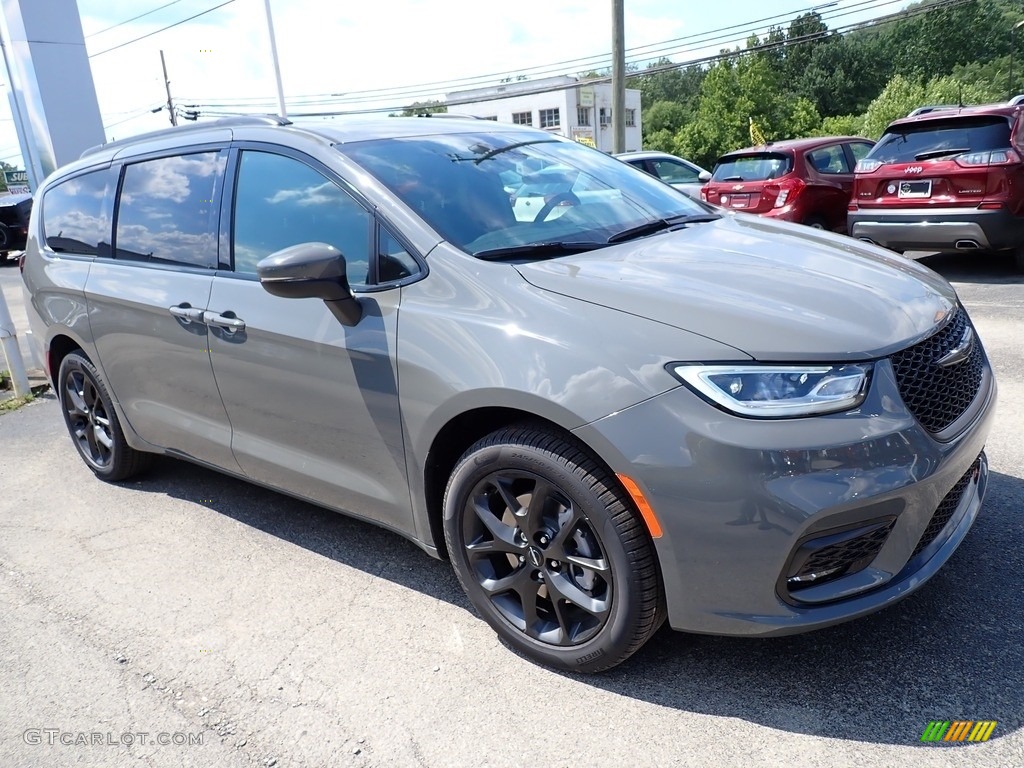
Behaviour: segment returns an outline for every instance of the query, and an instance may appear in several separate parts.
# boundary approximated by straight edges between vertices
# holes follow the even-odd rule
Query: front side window
[[[532,125],[532,112],[517,112],[512,114],[512,123],[519,125]]]
[[[385,185],[444,239],[473,255],[497,249],[526,247],[537,243],[568,242],[605,246],[612,237],[638,225],[689,215],[707,216],[708,210],[654,178],[637,172],[618,160],[574,142],[540,134],[498,133],[481,132],[382,139],[342,144],[335,147]]]
[[[112,173],[109,168],[77,176],[48,189],[42,198],[43,228],[46,246],[54,252],[106,256],[110,255],[110,221],[106,203]]]
[[[371,216],[357,201],[336,183],[308,165],[293,158],[265,152],[245,150],[241,155],[234,204],[233,258],[235,272],[254,274],[259,261],[279,250],[305,242],[322,242],[334,246],[345,256],[348,280],[353,285],[367,284],[370,248]]]
[[[558,128],[560,125],[560,110],[556,108],[552,109],[542,109],[539,111],[540,123],[540,128]]]
[[[218,197],[226,162],[226,154],[219,152],[202,152],[193,154],[161,158],[126,165],[120,193],[116,221],[116,258],[217,268]]]

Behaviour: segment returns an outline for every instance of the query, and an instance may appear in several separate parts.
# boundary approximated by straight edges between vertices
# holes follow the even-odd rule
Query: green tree
[[[400,116],[404,117],[419,116],[441,113],[446,113],[448,109],[444,102],[437,100],[427,100],[429,101],[415,102],[405,108],[399,113],[393,113],[388,116]]]

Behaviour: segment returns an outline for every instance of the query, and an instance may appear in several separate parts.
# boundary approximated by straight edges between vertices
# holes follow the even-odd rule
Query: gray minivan
[[[713,209],[600,152],[538,130],[466,120],[380,118],[297,125],[252,116],[174,129],[101,146],[50,177],[38,191],[23,268],[31,322],[76,450],[98,478],[118,482],[140,473],[154,453],[180,457],[380,524],[451,560],[472,604],[507,643],[532,659],[558,668],[593,672],[613,667],[639,649],[665,619],[678,631],[777,636],[827,626],[887,607],[920,586],[948,560],[978,515],[988,475],[984,451],[997,391],[985,352],[952,288],[939,275],[885,250],[829,233]],[[505,180],[547,168],[567,169],[597,195],[578,196],[569,184],[537,199],[535,216],[517,215]]]

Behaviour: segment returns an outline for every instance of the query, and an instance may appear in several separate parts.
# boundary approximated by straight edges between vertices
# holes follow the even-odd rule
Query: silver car
[[[702,187],[712,179],[712,173],[685,159],[661,151],[635,151],[613,155],[626,163],[660,179],[675,188],[693,198],[699,200]]]
[[[174,129],[98,147],[49,178],[38,192],[23,269],[32,324],[77,452],[98,478],[116,482],[137,475],[155,453],[179,457],[372,521],[451,561],[474,607],[509,645],[541,664],[587,672],[609,669],[636,652],[666,618],[675,630],[737,635],[781,635],[830,625],[887,607],[919,587],[949,559],[978,515],[988,475],[984,451],[997,391],[985,352],[952,288],[936,274],[887,251],[832,234],[711,209],[597,151],[541,131],[472,121],[393,118],[297,126],[272,118],[244,118]],[[573,169],[594,192],[563,207],[557,195],[521,221],[503,181],[548,167]]]

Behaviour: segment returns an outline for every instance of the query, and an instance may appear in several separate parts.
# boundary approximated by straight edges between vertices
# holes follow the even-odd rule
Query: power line
[[[629,57],[630,64],[655,63],[672,55],[685,55],[711,46],[744,42],[749,35],[764,28],[760,25],[763,21],[780,18],[771,16],[749,22],[711,30],[668,41],[653,43],[630,50],[634,51],[643,48],[655,48],[647,58]],[[402,109],[415,100],[438,95],[439,88],[429,88],[433,85],[452,87],[463,82],[479,86],[491,83],[480,82],[494,75],[481,75],[447,82],[336,94],[332,98],[296,97],[290,100],[292,107],[311,107],[321,105],[360,105],[386,98],[400,99],[407,103],[395,108]],[[827,14],[820,14],[822,21],[834,21],[868,9],[875,10],[905,2],[905,0],[861,0],[854,4]],[[261,100],[235,104],[226,99],[188,103],[189,108],[207,107],[245,109],[269,108],[273,105],[267,97]],[[536,75],[564,74],[564,69],[551,69],[567,62],[560,62],[555,64],[541,65],[510,73],[514,75],[535,70],[545,70]],[[841,29],[853,29],[869,22],[865,22],[829,30],[821,36],[833,35]],[[686,46],[667,46],[665,44],[684,39],[694,41]],[[609,54],[602,54],[602,58],[596,64],[602,69],[609,62]],[[516,89],[514,95],[526,95],[548,91],[527,91]],[[878,18],[891,20],[907,13],[903,11]],[[648,69],[630,75],[654,74],[654,70]],[[742,30],[732,35],[719,34],[725,30]],[[584,59],[569,60],[569,63],[595,59],[599,57],[588,57]],[[355,111],[375,112],[384,110],[368,109]],[[546,90],[561,90],[563,86],[556,86]],[[690,65],[706,59],[686,62]],[[680,68],[668,64],[667,69]]]
[[[219,9],[236,1],[234,0],[227,0],[218,5],[179,21],[149,33],[104,50],[90,55],[90,59],[118,49],[147,38],[195,19]]]
[[[94,37],[119,27],[137,20],[151,14],[181,2],[183,0],[170,0],[172,1],[146,12],[103,29],[85,36],[85,38]]]

